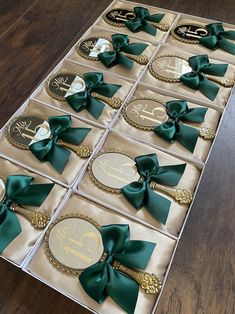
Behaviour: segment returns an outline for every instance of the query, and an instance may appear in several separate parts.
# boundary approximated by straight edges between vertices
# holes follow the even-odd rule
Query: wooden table
[[[235,313],[234,292],[235,253],[234,249],[235,237],[235,195],[234,191],[235,181],[235,96],[227,108],[221,128],[208,163],[195,201],[178,248],[172,267],[156,313],[179,314],[230,314]],[[111,2],[110,0],[17,0],[0,0],[0,75],[1,79],[0,96],[0,121],[1,127],[29,95],[35,87],[55,65]],[[0,259],[0,314],[22,313],[56,313],[89,313],[87,311],[55,291],[29,276],[10,264]],[[164,8],[224,21],[235,24],[235,9],[234,0],[186,0],[142,0],[142,3],[155,5]]]

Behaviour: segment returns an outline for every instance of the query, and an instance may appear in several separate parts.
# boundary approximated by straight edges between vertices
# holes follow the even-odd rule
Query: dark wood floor
[[[235,182],[235,169],[234,165],[235,157],[235,96],[227,108],[221,129],[210,158],[194,204],[174,260],[157,312],[163,314],[230,314],[235,313],[234,292],[235,253],[234,249],[235,237],[235,194],[234,190]],[[69,49],[102,12],[111,1],[107,0],[51,0],[0,0],[0,125],[1,127],[57,62]],[[59,314],[86,313],[88,312],[61,295],[30,277],[0,258],[0,314],[46,313]],[[141,2],[170,9],[220,20],[235,24],[235,9],[234,0],[186,0],[146,0]]]

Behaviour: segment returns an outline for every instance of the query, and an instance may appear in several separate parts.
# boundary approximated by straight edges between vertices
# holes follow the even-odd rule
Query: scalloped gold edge
[[[78,269],[80,270],[67,267],[58,262],[51,252],[49,246],[49,241],[50,233],[53,227],[58,223],[66,219],[73,218],[77,218],[85,220],[91,223],[92,224],[99,230],[101,226],[93,219],[85,215],[81,214],[66,214],[57,219],[51,224],[49,226],[45,234],[44,241],[44,246],[45,252],[50,262],[59,270],[66,273],[79,276],[82,272],[84,270]],[[101,257],[101,259],[104,253],[104,251]]]
[[[180,78],[178,79],[172,79],[164,77],[158,74],[154,71],[153,66],[152,66],[155,61],[161,58],[166,57],[176,57],[184,60],[188,62],[188,60],[186,58],[179,55],[172,55],[168,54],[166,55],[162,55],[158,57],[151,61],[151,63],[149,65],[149,71],[153,77],[154,76],[157,80],[158,79],[162,81],[173,83],[178,83],[180,82]]]
[[[4,133],[9,143],[15,147],[25,150],[29,150],[29,147],[25,145],[16,143],[11,137],[10,134],[10,130],[11,126],[15,121],[21,117],[25,117],[34,116],[42,118],[47,121],[48,121],[48,118],[46,116],[39,114],[25,114],[25,113],[16,117],[11,121],[7,124],[4,130]]]
[[[136,100],[151,100],[159,103],[163,106],[166,107],[164,102],[157,99],[158,98],[150,97],[133,97],[130,101],[125,104],[122,109],[122,114],[124,118],[127,122],[127,123],[136,128],[145,131],[151,131],[156,127],[144,126],[139,124],[133,121],[128,117],[126,113],[126,109],[130,103],[131,103]]]
[[[129,154],[120,150],[112,149],[108,150],[106,150],[102,152],[99,152],[96,156],[91,159],[88,165],[88,173],[91,180],[96,186],[101,189],[111,193],[117,193],[117,194],[121,193],[121,189],[117,189],[109,187],[101,183],[97,180],[93,174],[92,170],[92,166],[95,159],[99,157],[101,155],[108,153],[117,153],[125,155],[134,160],[133,156],[132,156]]]

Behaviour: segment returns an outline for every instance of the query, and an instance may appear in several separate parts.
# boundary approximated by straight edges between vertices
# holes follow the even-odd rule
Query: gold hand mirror
[[[125,153],[116,151],[106,151],[99,154],[94,158],[90,162],[88,167],[89,175],[92,181],[100,188],[106,191],[114,193],[121,193],[121,189],[126,185],[132,182],[142,180],[138,172],[135,161],[131,156]],[[173,188],[161,185],[156,182],[152,181],[150,187],[155,190],[166,194],[181,204],[191,204],[193,196],[192,193],[184,189]]]
[[[5,132],[6,136],[8,140],[12,145],[21,149],[29,150],[29,146],[34,143],[41,140],[50,138],[51,135],[49,123],[47,122],[46,118],[40,115],[35,114],[31,114],[27,115],[25,114],[19,116],[7,125]],[[91,155],[92,151],[90,147],[82,145],[75,145],[59,140],[58,143],[62,146],[70,149],[76,153],[79,156],[83,158],[87,158]]]
[[[116,8],[109,11],[103,15],[105,22],[113,26],[120,27],[124,27],[126,26],[125,23],[127,21],[133,20],[137,17],[136,16],[135,12],[127,9],[117,8]],[[165,23],[155,23],[151,21],[149,21],[147,22],[153,24],[156,28],[162,31],[168,31],[169,29],[169,25]]]
[[[98,54],[107,51],[113,51],[113,47],[112,42],[108,39],[101,37],[90,37],[82,41],[76,46],[76,50],[78,54],[82,56],[82,57],[91,61],[99,61]],[[121,53],[130,59],[142,65],[146,65],[147,64],[149,60],[147,56],[143,55],[135,55],[127,53],[126,53],[122,51]]]
[[[135,97],[122,108],[122,114],[126,121],[132,126],[141,130],[152,131],[157,126],[169,120],[169,116],[168,116],[165,103],[157,99],[148,97]],[[202,138],[209,140],[213,139],[215,137],[215,133],[212,129],[204,127],[199,127],[199,133]]]
[[[49,79],[46,83],[46,90],[49,95],[54,98],[60,101],[66,101],[65,97],[72,95],[76,93],[81,92],[85,90],[86,86],[84,79],[80,76],[74,73],[71,73],[66,71],[62,71],[62,72],[56,74],[50,78]],[[112,97],[109,98],[94,92],[92,92],[92,96],[97,98],[106,103],[110,106],[115,109],[119,108],[121,106],[122,102],[120,98]]]
[[[156,78],[160,80],[172,83],[179,83],[182,75],[193,71],[186,59],[180,56],[170,55],[164,55],[158,57],[150,63],[149,69],[150,73]],[[235,80],[229,77],[219,77],[206,74],[203,73],[204,76],[210,80],[224,87],[231,87],[235,84]]]
[[[99,261],[105,261],[107,254],[104,250],[104,247],[101,234],[99,230],[101,226],[94,220],[84,215],[75,214],[73,215],[67,215],[62,217],[49,226],[45,236],[45,251],[50,261],[60,270],[67,273],[79,276],[85,269]],[[112,267],[117,270],[129,276],[138,283],[141,288],[148,294],[158,294],[161,288],[161,280],[154,274],[150,274],[145,272],[131,269],[114,260]]]
[[[30,210],[22,207],[15,203],[12,203],[10,207],[11,210],[16,213],[21,215],[25,218],[37,229],[42,229],[46,227],[50,220],[50,216],[46,215],[48,214],[44,212]],[[0,173],[0,203],[4,200],[6,191],[5,183],[6,181],[7,180],[5,176]]]

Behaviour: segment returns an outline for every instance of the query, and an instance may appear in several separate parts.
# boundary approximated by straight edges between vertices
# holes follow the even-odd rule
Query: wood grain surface
[[[234,277],[235,269],[235,193],[234,189],[235,183],[235,94],[226,110],[223,122],[209,160],[191,212],[177,250],[176,255],[157,309],[158,314],[235,314],[235,305],[234,301],[235,291]],[[0,0],[0,126],[2,126],[47,74],[111,2],[110,0],[52,0]],[[0,258],[0,314],[44,313],[59,314],[71,314],[75,313],[84,314],[89,312],[10,264]],[[235,9],[234,0],[215,1],[207,0],[158,0],[143,0],[142,3],[155,5],[164,8],[224,21],[235,24]]]

